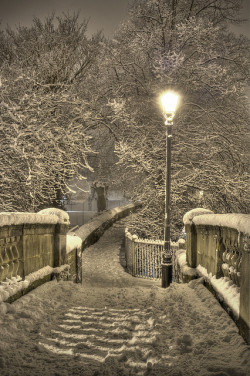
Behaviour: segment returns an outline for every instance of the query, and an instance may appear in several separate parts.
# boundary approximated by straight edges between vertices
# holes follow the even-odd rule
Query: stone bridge
[[[78,233],[85,242],[82,263],[82,283],[77,284],[59,279],[69,273],[68,268],[53,264],[45,269],[40,267],[39,272],[33,271],[24,277],[24,281],[10,283],[9,288],[2,284],[1,296],[6,299],[0,306],[1,337],[0,346],[0,374],[4,376],[41,375],[69,376],[74,375],[92,376],[175,375],[205,376],[226,375],[246,376],[249,369],[249,349],[240,335],[234,322],[210,292],[204,286],[200,279],[194,280],[187,284],[174,283],[167,289],[161,289],[159,281],[136,278],[127,273],[125,269],[124,228],[121,211],[117,209],[115,213],[106,213],[106,219],[102,225],[90,224],[80,229]],[[70,261],[72,280],[77,279],[75,265],[79,265],[77,241],[74,249],[67,250],[63,237],[58,239],[58,232],[54,232],[53,245],[62,250],[58,254],[66,258],[61,262]],[[52,275],[57,278],[34,289],[38,281],[49,281]],[[18,291],[14,291],[17,284],[26,282],[30,283]],[[55,226],[65,224],[63,216]],[[16,239],[11,239],[4,244],[13,244]],[[7,297],[11,284],[13,288],[12,293]],[[114,224],[114,214],[119,221]],[[132,208],[126,207],[127,215]],[[21,297],[28,289],[30,293]],[[102,235],[101,239],[94,243]]]

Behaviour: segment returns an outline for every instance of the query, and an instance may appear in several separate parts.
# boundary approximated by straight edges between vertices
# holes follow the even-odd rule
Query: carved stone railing
[[[81,282],[82,276],[82,251],[87,247],[95,243],[105,231],[108,228],[116,221],[128,215],[142,205],[139,201],[135,203],[112,209],[96,217],[91,221],[74,232],[68,232],[69,226],[69,217],[67,213],[61,210],[53,208],[43,210],[38,213],[0,213],[0,302],[4,301],[11,302],[15,300],[32,289],[45,282],[49,281],[53,278],[71,280],[75,282]]]
[[[61,210],[52,208],[41,211],[38,213],[0,213],[0,293],[2,293],[0,300],[13,297],[15,291],[21,293],[24,288],[32,287],[30,281],[36,279],[35,273],[37,273],[37,278],[49,280],[55,268],[60,267],[66,263],[66,236],[69,225],[69,218],[67,213]],[[56,274],[62,270],[55,269]],[[32,276],[29,282],[28,276]]]
[[[68,217],[65,212],[65,217],[61,218],[59,216],[48,211],[42,211],[39,213],[0,213],[0,282],[10,278],[19,276],[23,277],[47,265],[52,266],[58,266],[62,265],[65,259],[66,251],[66,234],[68,230]]]
[[[248,342],[250,341],[249,333],[250,327],[250,225],[250,215],[246,214],[214,214],[213,212],[202,209],[193,209],[184,216],[184,221],[187,238],[187,265],[202,272],[199,274],[204,274],[208,283],[215,289],[215,293],[219,296],[219,300],[223,301],[223,291],[216,287],[226,283],[230,288],[239,293],[239,307],[231,307],[232,313],[238,324],[241,332]],[[230,300],[227,302],[230,307]]]

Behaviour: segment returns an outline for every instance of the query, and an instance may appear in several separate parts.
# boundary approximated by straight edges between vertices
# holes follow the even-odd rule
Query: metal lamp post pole
[[[172,136],[173,116],[166,116],[166,122],[165,120],[166,130],[166,179],[165,202],[165,209],[164,232],[164,246],[162,264],[162,287],[165,288],[169,286],[172,281],[172,259],[170,245],[170,220],[171,222],[170,213],[170,200],[171,178],[171,146]]]
[[[165,118],[166,132],[166,180],[165,203],[165,209],[164,232],[164,247],[162,259],[162,287],[165,288],[169,286],[172,281],[172,259],[170,241],[170,224],[171,220],[170,215],[170,202],[171,180],[171,150],[172,132],[173,120],[177,106],[178,100],[178,95],[173,92],[169,91],[161,94],[161,100],[163,112]]]

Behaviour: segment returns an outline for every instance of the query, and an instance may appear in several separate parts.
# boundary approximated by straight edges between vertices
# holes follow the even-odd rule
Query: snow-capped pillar
[[[66,258],[66,236],[69,229],[69,214],[64,211],[60,209],[54,208],[48,208],[40,211],[39,214],[46,215],[54,215],[58,217],[58,221],[55,227],[54,242],[54,266],[60,266],[64,264],[65,264]]]
[[[197,208],[191,210],[185,214],[183,218],[183,222],[185,226],[186,238],[186,252],[187,262],[188,266],[193,268],[197,267],[197,231],[196,227],[193,223],[193,218],[204,214],[212,214],[214,213],[210,210],[202,208]]]
[[[179,239],[177,243],[178,243],[178,247],[179,251],[181,249],[186,249],[186,241],[183,239]]]
[[[243,244],[242,260],[241,269],[241,274],[240,297],[240,319],[239,317],[240,330],[247,343],[250,344],[250,271],[249,273],[250,265],[250,236],[245,235],[242,240]]]
[[[125,232],[125,253],[126,263],[126,267],[128,271],[131,275],[136,276],[136,240],[138,240],[138,237],[135,235],[131,235],[126,227]]]
[[[186,236],[186,240],[187,254],[186,252],[187,262],[188,266],[194,268],[197,266],[197,236],[196,227],[192,224],[186,224],[185,227]]]

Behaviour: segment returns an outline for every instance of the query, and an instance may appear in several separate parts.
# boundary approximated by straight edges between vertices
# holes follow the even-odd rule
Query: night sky
[[[63,12],[71,12],[69,13],[80,11],[80,19],[90,19],[88,30],[89,34],[92,34],[99,30],[103,30],[104,34],[108,37],[112,36],[116,27],[123,18],[126,17],[128,6],[128,0],[0,0],[0,19],[2,22],[2,27],[8,23],[12,28],[19,24],[26,25],[31,24],[34,15],[43,18],[54,11],[58,15]]]
[[[31,24],[34,15],[43,18],[54,11],[58,14],[69,11],[72,12],[80,10],[80,18],[90,19],[89,24],[88,33],[92,34],[98,30],[102,30],[107,37],[112,37],[114,31],[119,23],[126,17],[129,0],[0,0],[0,19],[2,22],[2,28],[6,26],[7,22],[12,28],[19,24],[26,25]],[[246,34],[250,37],[250,26],[249,22],[244,25],[234,27],[234,31]],[[244,0],[245,5],[242,14],[243,18],[249,18],[250,10],[250,0]]]

